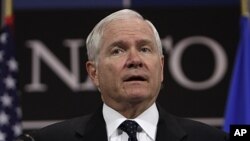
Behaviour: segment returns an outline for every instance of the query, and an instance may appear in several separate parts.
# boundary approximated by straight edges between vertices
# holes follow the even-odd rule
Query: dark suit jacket
[[[102,108],[99,108],[97,112],[93,114],[57,123],[41,129],[37,131],[34,135],[35,141],[107,141],[107,137],[105,121],[104,121],[102,113]],[[194,121],[173,116],[164,111],[163,109],[158,106],[159,114],[159,120],[158,124],[156,141],[224,141],[228,140],[227,135],[223,132],[213,127]]]

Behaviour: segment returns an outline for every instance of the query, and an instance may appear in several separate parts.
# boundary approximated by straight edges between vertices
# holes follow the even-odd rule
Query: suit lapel
[[[77,134],[81,136],[83,141],[107,141],[107,137],[106,126],[105,122],[103,118],[102,111],[102,105],[97,111],[97,112],[92,115],[85,123],[85,124],[76,129]]]
[[[96,113],[95,113],[87,119],[85,119],[84,123],[76,128],[76,132],[79,137],[84,141],[107,141],[107,137],[106,126],[102,113],[102,105],[97,111]],[[157,106],[157,107],[159,111],[159,121],[157,125],[157,130],[156,141],[183,141],[183,140],[187,135],[185,131],[182,128],[174,117],[166,112],[158,105]]]
[[[159,111],[159,121],[157,126],[157,130],[156,141],[183,141],[183,140],[186,135],[185,131],[184,131],[173,116],[167,113],[158,105],[157,106],[157,107]]]

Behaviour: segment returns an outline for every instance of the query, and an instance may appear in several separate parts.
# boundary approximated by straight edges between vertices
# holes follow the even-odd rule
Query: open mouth
[[[131,76],[127,77],[124,81],[126,82],[137,81],[146,81],[147,80],[146,77],[142,76]]]

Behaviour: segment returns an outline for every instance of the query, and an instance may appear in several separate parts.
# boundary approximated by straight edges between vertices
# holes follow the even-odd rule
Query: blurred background
[[[63,120],[90,113],[96,109],[101,103],[100,95],[95,88],[88,77],[85,68],[85,63],[87,59],[85,44],[86,37],[95,25],[100,20],[111,13],[120,9],[129,8],[137,11],[154,24],[158,30],[162,41],[165,58],[164,84],[157,102],[172,114],[200,121],[219,128],[223,127],[228,95],[229,95],[231,78],[236,58],[236,54],[240,38],[240,31],[241,5],[239,0],[121,0],[94,0],[90,1],[78,0],[14,0],[12,17],[13,19],[14,38],[16,57],[18,64],[17,86],[15,90],[18,96],[21,113],[21,120],[23,131],[33,130]],[[2,23],[6,22],[2,19]]]

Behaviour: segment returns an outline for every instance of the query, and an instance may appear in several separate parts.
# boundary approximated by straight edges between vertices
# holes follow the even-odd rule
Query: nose
[[[142,58],[141,57],[139,53],[140,52],[135,49],[133,49],[131,50],[130,51],[128,55],[128,58],[126,64],[127,68],[139,68],[143,66]]]

